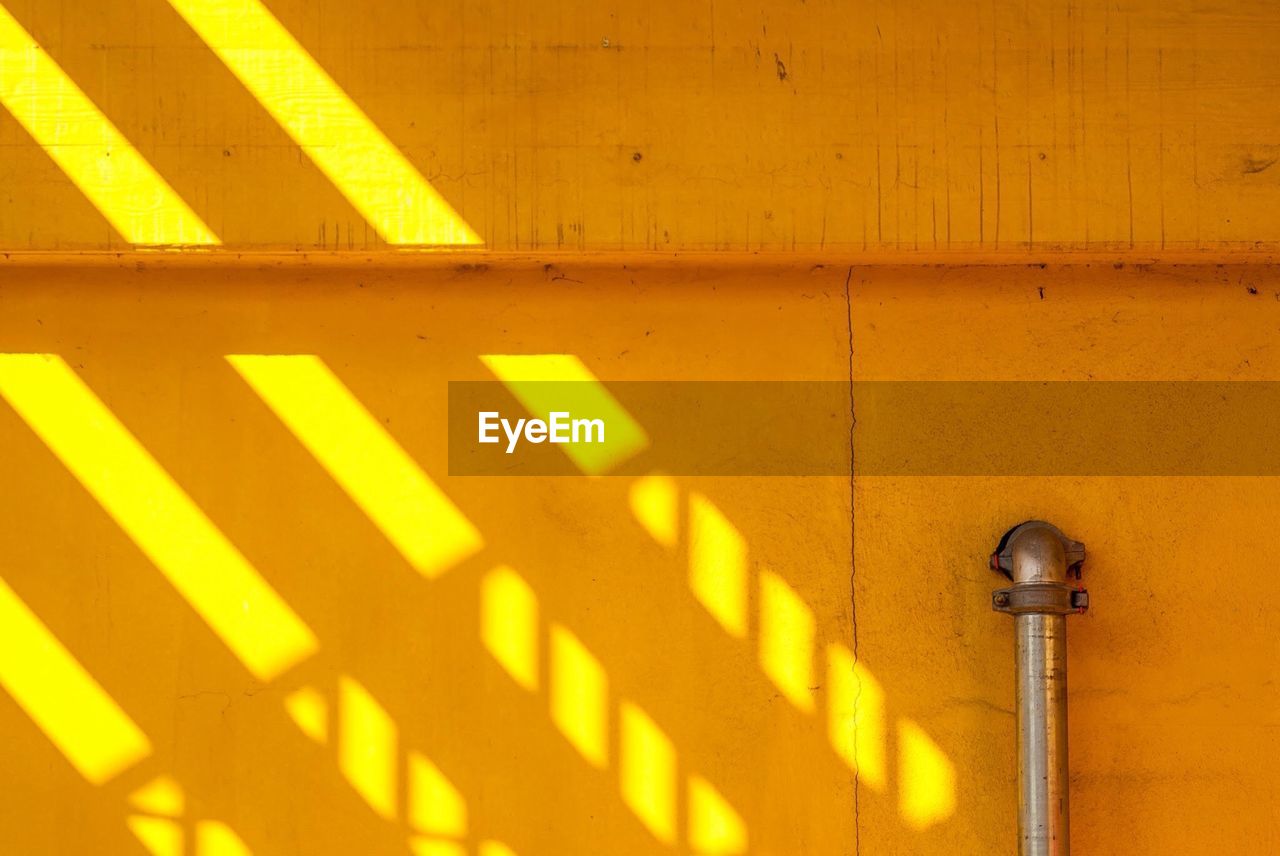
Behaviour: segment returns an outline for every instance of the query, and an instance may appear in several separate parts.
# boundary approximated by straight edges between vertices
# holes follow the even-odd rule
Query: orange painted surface
[[[291,36],[492,249],[815,251],[962,249],[1015,253],[1030,248],[1276,249],[1280,107],[1273,96],[1280,67],[1280,10],[1265,0],[1196,9],[1156,0],[1125,3],[1056,0],[973,6],[931,0],[853,6],[840,2],[534,4],[513,0],[482,4],[274,0],[268,6]],[[8,0],[5,7],[229,248],[369,249],[382,245],[375,228],[165,0]],[[121,248],[125,243],[20,125],[0,121],[0,248]]]
[[[1073,829],[1081,852],[1267,851],[1276,842],[1276,743],[1272,479],[1258,478],[858,478],[851,541],[849,479],[449,478],[444,443],[446,380],[490,378],[481,353],[574,353],[598,379],[849,379],[850,318],[855,379],[1278,379],[1276,277],[1267,267],[1008,266],[965,268],[576,263],[493,259],[487,268],[449,262],[215,264],[184,258],[70,267],[23,260],[6,265],[0,351],[57,353],[316,635],[318,647],[282,676],[259,680],[11,406],[0,406],[9,477],[3,501],[4,580],[149,738],[153,752],[100,786],[89,785],[25,712],[0,694],[0,728],[11,740],[0,826],[26,853],[93,846],[97,852],[137,852],[130,795],[166,775],[182,789],[186,822],[224,822],[253,853],[401,852],[411,841],[489,854],[497,841],[523,856],[694,848],[747,853],[998,852],[1012,845],[1014,815],[1009,620],[990,611],[986,552],[1009,523],[1044,515],[1088,543],[1093,611],[1070,622]],[[314,353],[480,535],[484,546],[429,578],[380,529],[376,504],[343,486],[339,464],[312,452],[223,355]],[[723,609],[742,609],[743,631],[722,622]],[[76,804],[76,823],[45,822]],[[841,704],[860,693],[856,722]],[[742,607],[724,598],[741,579]]]
[[[1040,516],[1087,543],[1092,611],[1070,621],[1072,833],[1079,853],[1273,852],[1280,848],[1277,665],[1274,478],[987,476],[466,478],[448,475],[447,381],[501,380],[525,410],[540,406],[519,385],[530,363],[600,380],[1007,381],[1280,381],[1280,218],[1280,6],[1259,0],[1200,10],[1160,2],[1042,2],[974,8],[931,0],[853,7],[845,3],[358,3],[318,0],[0,0],[0,685],[0,839],[18,853],[509,856],[671,852],[695,856],[1008,853],[1014,840],[1013,682],[1009,620],[990,611],[986,553],[1009,525]],[[1034,438],[1009,434],[1010,453],[1034,449]]]
[[[637,288],[619,267],[558,275],[537,263],[462,265],[240,264],[133,258],[77,268],[15,260],[5,270],[0,353],[56,353],[318,640],[284,674],[259,679],[220,630],[145,552],[34,430],[28,412],[0,402],[8,487],[3,493],[3,577],[149,738],[154,751],[99,787],[89,786],[25,712],[0,692],[0,732],[12,737],[0,828],[23,851],[137,852],[130,795],[162,775],[176,780],[186,798],[184,820],[227,822],[254,853],[401,853],[417,839],[479,852],[486,841],[500,841],[518,854],[639,853],[704,844],[704,852],[845,852],[853,839],[853,776],[829,738],[825,695],[803,710],[785,697],[760,667],[757,596],[745,639],[726,635],[688,587],[691,496],[697,491],[748,546],[751,593],[765,568],[786,582],[816,625],[810,645],[795,649],[821,684],[830,644],[848,644],[848,479],[760,481],[708,480],[677,485],[674,544],[655,540],[632,511],[630,479],[449,478],[444,440],[448,379],[493,379],[480,354],[575,352],[599,378],[671,376],[680,367],[709,378],[764,374],[785,355],[788,377],[826,377],[847,361],[840,276],[813,275],[822,300],[783,299],[792,324],[748,345],[740,332],[782,299],[770,277],[755,298],[732,297],[736,275],[672,269],[642,278],[652,313],[606,297]],[[307,444],[225,356],[313,353],[405,455],[387,476],[373,453],[357,462],[389,492],[406,471],[428,478],[480,535],[483,547],[425,575],[380,525],[379,499],[346,486],[340,456],[318,455],[322,434]],[[346,411],[328,383],[305,389],[321,413]],[[686,317],[689,294],[721,306],[716,324]],[[466,814],[411,811],[412,805],[440,806],[439,793],[457,794]],[[809,507],[812,533],[781,525],[784,508]],[[76,823],[49,824],[39,818],[84,805]],[[421,756],[445,778],[410,775]],[[523,583],[488,583],[502,566]],[[421,531],[433,534],[449,524],[438,512]],[[485,633],[485,613],[513,617]],[[576,345],[563,332],[589,315]],[[71,418],[62,433],[96,429]],[[0,358],[0,379],[16,372]]]

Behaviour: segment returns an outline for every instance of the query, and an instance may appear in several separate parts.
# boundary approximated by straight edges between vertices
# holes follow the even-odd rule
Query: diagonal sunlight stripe
[[[196,825],[195,836],[196,840],[195,853],[199,856],[253,856],[252,852],[234,830],[224,822],[211,820],[201,820]]]
[[[129,803],[138,813],[126,817],[125,823],[145,850],[153,856],[182,856],[187,853],[197,856],[252,856],[252,852],[235,831],[225,822],[207,819],[195,819],[186,815],[186,798],[181,786],[170,776],[163,774],[129,795]]]
[[[616,699],[618,730],[616,769],[620,796],[636,818],[663,844],[674,844],[678,831],[681,762],[673,741],[642,707],[625,697]],[[609,678],[600,661],[571,630],[557,621],[549,621],[549,679],[546,693],[552,720],[563,735],[593,767],[603,770],[610,768],[610,726],[614,709]],[[744,820],[711,782],[694,772],[687,773],[687,832],[695,856],[737,856],[748,851],[748,833]],[[531,602],[531,622],[539,622],[536,592],[509,566],[500,566],[489,573],[481,587],[481,614],[500,609],[504,604],[489,599],[502,596],[502,589],[517,588],[526,591]],[[530,649],[523,659],[536,665],[541,660],[538,649],[542,636],[536,632],[521,633]],[[514,680],[530,692],[539,692],[538,684],[523,682],[504,660],[502,652],[489,650]]]
[[[888,726],[886,722],[885,692],[880,683],[864,664],[855,659],[852,651],[842,643],[832,643],[827,646],[828,736],[832,748],[848,766],[858,774],[858,781],[881,793],[888,787],[886,752],[888,742]]]
[[[161,774],[129,795],[128,800],[132,808],[149,815],[176,819],[182,817],[185,811],[186,801],[181,785],[170,775]]]
[[[4,687],[79,772],[92,783],[98,786],[149,754],[152,748],[146,736],[5,582],[0,579],[0,686]]]
[[[397,813],[398,745],[398,728],[388,712],[359,682],[343,674],[339,684],[339,712],[338,759],[343,775],[374,811],[387,820],[395,819]]]
[[[698,775],[691,775],[688,782],[688,836],[692,851],[697,856],[733,856],[747,851],[748,839],[745,824],[725,798],[710,782]]]
[[[254,675],[268,681],[316,650],[318,642],[310,630],[118,419],[59,356],[43,354],[0,354],[0,393]]]
[[[646,448],[650,442],[644,430],[577,356],[569,354],[537,354],[509,355],[489,354],[480,356],[481,360],[527,410],[537,418],[548,420],[552,411],[567,411],[574,417],[602,419],[607,429],[606,443],[568,443],[560,447],[581,471],[589,475],[601,475]]]
[[[466,837],[468,828],[468,810],[466,802],[459,790],[435,764],[420,751],[409,752],[407,760],[407,820],[411,828],[421,834],[431,836],[449,836],[462,839]]]
[[[550,714],[558,729],[587,761],[597,768],[606,769],[608,762],[608,678],[603,666],[574,633],[559,623],[551,623],[549,644],[549,677],[548,686]]]
[[[117,231],[130,243],[146,245],[215,245],[221,242],[25,30],[0,4],[0,101]]]
[[[201,819],[193,822],[192,818],[184,817],[181,808],[184,798],[179,785],[165,776],[166,785],[176,789],[177,812],[152,812],[130,815],[124,821],[144,849],[153,856],[182,856],[187,853],[197,856],[253,856],[252,852],[235,831],[227,824],[218,820]]]
[[[398,724],[381,702],[353,677],[339,674],[336,687],[337,715],[337,761],[342,775],[373,811],[389,822],[401,821],[409,830],[408,848],[417,856],[465,856],[469,852],[462,842],[468,838],[469,810],[462,792],[429,757],[419,750],[404,751]],[[328,743],[329,701],[325,694],[313,686],[303,686],[286,698],[286,707],[304,733],[320,744]]]
[[[622,701],[619,714],[619,783],[624,801],[655,837],[665,844],[674,844],[677,830],[677,758],[674,746],[664,731],[638,706],[628,701]]]
[[[759,572],[759,608],[758,647],[760,664],[763,671],[793,705],[802,711],[813,712],[815,705],[813,695],[813,665],[816,622],[813,611],[794,588],[780,575],[768,570]]]
[[[402,245],[477,245],[483,241],[291,35],[259,0],[168,0],[174,8],[387,242]]]
[[[480,619],[482,640],[486,648],[516,682],[526,690],[537,691],[539,683],[539,610],[537,596],[526,582],[509,567],[500,566],[489,571],[481,581],[480,594]]]
[[[689,494],[688,579],[693,594],[729,635],[745,640],[748,632],[749,584],[749,556],[747,543],[741,533],[710,499],[695,490]]]
[[[919,725],[912,720],[903,718],[898,723],[899,774],[899,813],[908,826],[916,830],[923,830],[952,816],[956,808],[956,772],[954,764],[947,755]]]
[[[227,360],[411,564],[427,578],[436,578],[451,566],[478,551],[483,543],[478,531],[319,357],[312,355],[228,355]]]
[[[858,776],[858,781],[881,793],[888,789],[886,694],[879,681],[845,644],[831,643],[826,646],[827,732],[831,748]],[[694,594],[730,635],[746,639],[748,627],[748,545],[738,530],[710,499],[697,491],[688,492],[690,584]],[[811,685],[814,676],[817,629],[814,611],[783,577],[765,568],[758,575],[759,612],[758,649],[761,669],[796,709],[809,715],[818,712]],[[955,811],[955,775],[951,760],[922,727],[903,719],[898,736],[900,775],[900,814],[912,826],[920,829],[950,817]],[[655,472],[634,482],[628,494],[633,514],[656,542],[670,548],[679,542],[678,515],[680,500],[677,485],[668,477]],[[727,829],[718,821],[707,821],[708,828]],[[691,831],[695,816],[690,810]]]
[[[175,819],[134,815],[126,818],[126,824],[145,850],[153,856],[183,856],[185,834],[181,822]]]

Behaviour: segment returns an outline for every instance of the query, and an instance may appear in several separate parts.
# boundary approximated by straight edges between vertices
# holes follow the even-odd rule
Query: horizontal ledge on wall
[[[636,265],[648,268],[686,267],[802,269],[892,267],[992,267],[1109,266],[1114,268],[1159,266],[1266,265],[1280,264],[1280,248],[1264,249],[1225,247],[1218,249],[1149,251],[1145,250],[1067,249],[1014,251],[955,251],[935,252],[884,251],[811,253],[723,251],[674,252],[592,251],[503,252],[465,249],[352,251],[145,249],[93,251],[0,250],[0,269],[76,267],[86,268],[179,269],[218,267],[250,267],[258,269],[276,267],[439,269],[477,270],[567,265],[601,268]]]

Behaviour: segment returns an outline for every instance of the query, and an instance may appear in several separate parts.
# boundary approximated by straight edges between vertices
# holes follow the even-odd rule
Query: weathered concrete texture
[[[728,635],[690,592],[688,524],[670,550],[654,540],[631,512],[632,479],[448,478],[445,438],[448,379],[494,379],[477,356],[495,353],[576,353],[600,379],[842,378],[848,366],[844,268],[780,275],[708,268],[549,268],[542,265],[265,266],[134,259],[86,268],[10,264],[0,275],[0,351],[58,353],[318,636],[319,650],[277,680],[258,681],[8,404],[0,403],[5,485],[0,497],[0,574],[149,737],[154,753],[99,788],[89,786],[11,696],[0,692],[0,725],[7,767],[0,789],[0,837],[20,852],[137,853],[124,798],[157,775],[171,775],[185,789],[191,816],[228,822],[256,854],[404,854],[408,831],[403,818],[383,819],[365,803],[339,766],[342,685],[354,679],[387,711],[400,735],[393,768],[410,752],[425,753],[461,793],[469,812],[464,845],[496,838],[522,856],[665,851],[624,797],[624,712],[638,708],[668,737],[677,764],[668,799],[660,771],[649,790],[677,826],[677,846],[688,848],[687,796],[695,776],[713,785],[745,823],[752,853],[845,853],[853,849],[853,774],[830,744],[825,711],[825,646],[848,641],[850,533],[848,479],[708,479],[678,482],[675,514],[686,520],[692,503],[742,541],[751,618],[745,638]],[[484,548],[431,581],[423,578],[224,359],[225,354],[316,354],[480,532]],[[811,610],[815,640],[799,651],[813,666],[810,711],[789,702],[759,666],[758,579],[766,569]],[[482,579],[503,564],[526,580],[538,602],[538,632],[529,650],[540,685],[532,693],[511,680],[480,638]],[[607,682],[603,766],[583,757],[552,718],[552,695],[563,682],[552,654],[568,630],[601,666]],[[319,748],[290,720],[283,701],[298,687],[316,687],[330,702],[329,743]],[[592,714],[590,695],[574,699],[569,709]],[[409,798],[403,774],[393,799]]]
[[[354,679],[385,708],[399,733],[398,753],[425,752],[466,800],[466,846],[493,837],[525,856],[666,849],[626,799],[623,724],[637,706],[668,736],[676,758],[675,850],[689,847],[692,776],[710,782],[742,818],[752,854],[934,854],[1007,852],[1014,839],[1012,638],[1008,618],[990,612],[986,554],[1007,526],[1033,516],[1051,520],[1088,544],[1093,611],[1070,622],[1073,833],[1080,853],[1271,852],[1277,843],[1276,655],[1275,480],[1252,478],[859,478],[852,541],[848,479],[675,479],[675,547],[663,547],[635,516],[632,479],[450,479],[443,439],[447,379],[489,379],[479,353],[572,353],[600,379],[848,379],[898,379],[1280,379],[1280,281],[1268,268],[995,266],[950,268],[509,260],[469,266],[439,261],[243,263],[129,258],[71,266],[10,260],[0,281],[0,352],[58,353],[319,637],[319,651],[276,680],[257,681],[9,405],[0,405],[6,488],[0,496],[0,575],[151,739],[152,754],[100,787],[87,785],[24,710],[0,692],[7,773],[0,787],[0,836],[22,852],[137,853],[124,798],[158,774],[172,775],[187,793],[190,817],[224,820],[257,854],[404,853],[405,821],[380,817],[350,784],[336,755],[343,717],[331,718],[327,747],[309,740],[285,711],[286,695],[308,685],[330,700]],[[316,354],[482,534],[485,547],[433,580],[423,579],[224,359],[225,354]],[[503,563],[526,580],[538,601],[535,689],[519,687],[482,644],[478,605],[486,573]],[[575,635],[607,675],[604,763],[587,760],[552,716],[551,640]],[[744,554],[745,631],[729,634],[689,586],[697,528],[710,519]],[[849,674],[827,671],[855,639],[863,679],[858,782],[829,733],[828,710]],[[795,630],[810,611],[813,639]]]
[[[270,10],[388,138],[495,250],[905,250],[1088,247],[1163,249],[1276,248],[1280,107],[1273,95],[1280,78],[1280,7],[1266,0],[1196,7],[1157,0],[1036,0],[1014,4],[961,4],[939,0],[852,4],[841,0],[731,3],[631,2],[352,3],[347,0],[272,0]],[[380,245],[373,229],[166,2],[158,0],[10,0],[7,9],[229,247],[364,249]],[[1,121],[0,246],[7,248],[102,248],[123,243],[20,126]]]
[[[1068,619],[1073,842],[1080,853],[1156,853],[1270,850],[1280,839],[1275,765],[1260,761],[1277,753],[1276,620],[1280,586],[1274,574],[1277,489],[1273,478],[1137,477],[939,478],[860,478],[856,500],[856,598],[861,658],[871,670],[892,675],[889,698],[933,730],[961,772],[961,807],[953,823],[937,828],[925,847],[905,846],[891,828],[892,804],[862,799],[862,852],[991,852],[1012,847],[1016,813],[1014,795],[1012,630],[1007,620],[988,611],[989,592],[1001,578],[985,568],[985,558],[1006,527],[1030,518],[1050,520],[1089,547],[1083,578],[1093,597],[1089,613]],[[1269,268],[1123,266],[1095,266],[868,270],[854,273],[855,374],[862,380],[1276,380],[1280,373],[1275,331],[1280,319],[1280,281]],[[1034,440],[1006,433],[1011,451]],[[992,413],[990,430],[1002,431],[1000,413]],[[1088,411],[1064,417],[1087,422]]]

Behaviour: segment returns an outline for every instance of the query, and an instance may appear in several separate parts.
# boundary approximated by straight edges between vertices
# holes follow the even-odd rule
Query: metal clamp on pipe
[[[990,567],[1006,575],[1014,585],[992,593],[992,609],[1014,615],[1017,692],[1017,741],[1019,796],[1019,856],[1068,856],[1070,850],[1068,792],[1066,615],[1087,610],[1089,593],[1066,580],[1072,571],[1078,581],[1085,556],[1084,544],[1067,538],[1059,529],[1044,521],[1028,521],[1007,532],[991,557]]]
[[[1085,612],[1088,607],[1088,592],[1084,589],[1070,584],[1046,583],[1024,583],[1013,587],[997,590],[992,593],[992,610],[1016,615],[1033,613],[1065,615]]]

